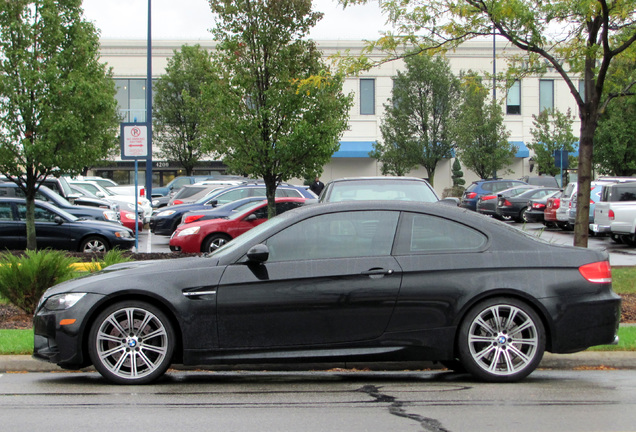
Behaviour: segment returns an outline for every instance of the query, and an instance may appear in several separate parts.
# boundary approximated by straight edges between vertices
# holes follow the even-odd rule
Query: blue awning
[[[517,154],[516,152],[515,157],[520,158],[526,158],[530,156],[529,149],[528,149],[523,141],[511,141],[510,143],[516,146],[518,149]]]
[[[370,153],[373,149],[373,145],[374,141],[340,141],[340,150],[333,154],[332,158],[368,158]]]

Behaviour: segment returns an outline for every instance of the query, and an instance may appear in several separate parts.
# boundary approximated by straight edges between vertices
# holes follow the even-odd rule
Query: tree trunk
[[[582,118],[580,133],[578,167],[578,179],[577,202],[576,217],[574,231],[574,246],[588,247],[589,218],[590,198],[592,174],[593,140],[597,122],[593,116],[586,116]]]
[[[35,225],[35,210],[34,195],[26,195],[26,236],[27,242],[26,246],[27,250],[36,250],[37,248],[36,232]]]
[[[266,190],[266,194],[268,206],[268,220],[276,216],[275,195],[276,194],[277,182],[276,176],[268,175],[263,177],[265,184]]]

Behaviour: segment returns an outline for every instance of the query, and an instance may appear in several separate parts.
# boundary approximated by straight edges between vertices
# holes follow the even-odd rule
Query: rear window
[[[370,200],[398,200],[428,202],[437,202],[438,198],[433,190],[424,181],[396,180],[376,181],[363,179],[362,180],[335,182],[332,186],[328,200],[330,202]]]
[[[602,201],[617,202],[632,201],[636,201],[636,186],[620,185],[614,185],[612,186],[604,187]]]

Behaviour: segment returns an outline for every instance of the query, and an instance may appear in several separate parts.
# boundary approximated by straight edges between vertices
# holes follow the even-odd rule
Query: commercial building
[[[344,87],[345,93],[354,93],[354,103],[350,113],[349,129],[342,135],[340,149],[325,166],[322,176],[323,181],[341,177],[381,175],[380,166],[376,160],[369,157],[373,142],[381,140],[380,126],[385,104],[390,99],[394,76],[404,66],[402,61],[391,61],[354,77],[347,78]],[[576,113],[576,104],[565,82],[555,71],[548,69],[548,73],[540,77],[527,77],[515,82],[505,94],[500,88],[497,95],[505,114],[505,124],[510,133],[510,139],[519,149],[506,177],[517,178],[530,174],[531,153],[526,146],[532,141],[533,115],[538,115],[541,109],[552,108],[565,112],[569,109]],[[147,42],[143,40],[101,40],[101,59],[113,69],[118,91],[117,99],[125,122],[144,122],[146,118],[146,100]],[[506,56],[520,53],[502,41],[496,41],[494,52],[492,40],[467,42],[457,49],[447,54],[453,72],[457,75],[462,71],[472,70],[481,73],[493,73],[493,58],[497,73],[507,68]],[[210,50],[214,49],[213,41],[159,40],[152,43],[152,62],[153,80],[163,74],[169,58],[184,45],[198,44]],[[110,165],[94,169],[95,174],[107,176],[121,182],[132,181],[132,162],[115,160]],[[155,185],[165,184],[179,173],[180,167],[177,162],[153,158],[153,181]],[[316,41],[325,57],[348,50],[352,55],[358,52],[365,46],[363,41]],[[439,192],[452,185],[451,174],[452,159],[440,163],[435,174],[435,188]],[[212,160],[202,163],[196,173],[210,174],[224,171],[223,161]],[[428,174],[423,167],[408,174],[413,176],[427,178]],[[464,168],[464,179],[468,182],[478,179],[475,174]],[[579,129],[578,116],[573,126],[574,133]],[[142,162],[139,169],[145,169]]]

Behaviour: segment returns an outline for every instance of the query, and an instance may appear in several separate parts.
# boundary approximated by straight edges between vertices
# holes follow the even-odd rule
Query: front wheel
[[[223,234],[214,234],[204,240],[202,247],[202,252],[213,252],[231,240],[230,236]]]
[[[171,324],[166,315],[157,308],[147,303],[138,301],[124,301],[106,308],[97,318],[90,329],[88,352],[94,366],[103,377],[116,384],[146,384],[163,375],[169,366],[173,355],[176,338]]]
[[[83,240],[80,246],[79,251],[86,253],[106,253],[109,249],[109,245],[103,238],[95,236],[91,236]]]
[[[541,320],[535,311],[524,302],[508,298],[493,298],[485,301],[475,306],[467,315],[460,326],[458,338],[459,357],[468,372],[479,379],[491,382],[514,382],[524,378],[537,368],[542,358],[545,348],[545,331]]]

